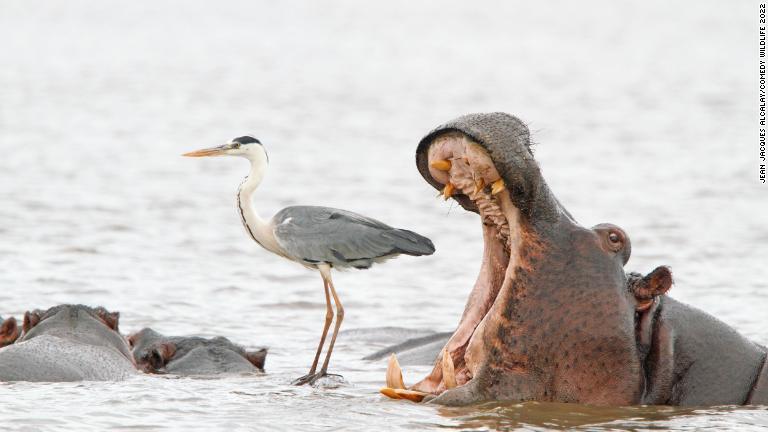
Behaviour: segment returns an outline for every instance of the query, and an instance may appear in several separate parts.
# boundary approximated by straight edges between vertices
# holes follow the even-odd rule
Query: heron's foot
[[[307,384],[311,384],[315,380],[318,378],[314,378],[320,373],[309,373],[296,379],[290,384],[294,385],[299,386]]]
[[[345,381],[342,375],[336,374],[331,374],[324,371],[319,372],[305,375],[297,379],[292,382],[293,385],[304,385],[306,384],[313,385],[323,378],[330,377],[334,377],[334,384],[343,383]]]

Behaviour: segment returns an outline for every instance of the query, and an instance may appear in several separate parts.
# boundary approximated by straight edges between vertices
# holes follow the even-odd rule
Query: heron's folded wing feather
[[[429,240],[412,232],[393,228],[379,221],[348,211],[326,207],[304,206],[295,206],[284,209],[275,215],[273,222],[275,226],[274,234],[281,247],[295,258],[311,262],[324,262],[340,264],[358,260],[368,260],[399,253],[418,254],[427,254],[435,250]]]

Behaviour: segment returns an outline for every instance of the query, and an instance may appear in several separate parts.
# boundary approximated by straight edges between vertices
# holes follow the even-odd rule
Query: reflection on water
[[[438,408],[439,413],[456,421],[455,427],[461,429],[501,429],[506,430],[520,428],[532,430],[561,429],[565,430],[582,429],[595,430],[600,429],[613,430],[668,429],[694,430],[719,424],[726,424],[730,421],[739,422],[749,418],[755,422],[744,422],[756,426],[768,426],[768,411],[763,407],[715,407],[703,409],[659,406],[611,407],[577,406],[569,404],[528,402],[520,404],[489,403],[477,406],[460,408]]]
[[[115,2],[33,0],[1,4],[0,26],[0,315],[21,317],[26,310],[65,302],[99,304],[122,312],[121,329],[128,332],[150,325],[165,334],[224,335],[249,347],[270,346],[266,375],[214,379],[137,377],[122,383],[0,384],[0,428],[177,430],[251,429],[359,430],[457,428],[695,429],[710,426],[737,431],[765,426],[766,411],[747,408],[691,410],[664,408],[597,408],[547,404],[491,405],[458,410],[386,400],[379,395],[385,364],[359,360],[409,331],[381,340],[350,331],[339,338],[331,367],[351,384],[335,388],[296,388],[288,384],[309,366],[325,315],[320,276],[259,250],[244,234],[234,207],[234,193],[248,166],[240,160],[185,160],[179,154],[252,132],[270,152],[271,166],[257,198],[263,216],[291,204],[320,204],[350,209],[429,236],[438,248],[435,256],[394,260],[368,271],[341,273],[334,279],[347,311],[343,329],[391,327],[445,331],[455,326],[479,265],[481,242],[477,216],[437,199],[412,164],[416,143],[431,127],[465,112],[502,110],[517,114],[530,124],[544,176],[561,201],[586,227],[610,220],[630,234],[634,252],[628,269],[644,272],[668,263],[676,275],[673,296],[710,312],[760,343],[767,344],[765,189],[755,183],[752,82],[747,74],[753,49],[752,12],[748,3],[696,2],[525,2],[300,2],[234,1],[211,3],[174,0]],[[430,368],[407,367],[404,379],[412,384]]]

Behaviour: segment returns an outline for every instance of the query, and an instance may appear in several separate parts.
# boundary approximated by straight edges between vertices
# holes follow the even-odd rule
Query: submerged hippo
[[[240,373],[263,372],[267,351],[266,347],[253,351],[248,351],[223,337],[218,337],[207,339],[200,337],[168,337],[158,333],[148,327],[128,337],[137,367],[147,373],[167,373],[179,375],[205,375],[229,373]]]
[[[424,180],[469,211],[479,213],[484,239],[483,264],[458,326],[442,348],[431,374],[406,390],[395,356],[390,359],[384,395],[454,405],[488,400],[569,402],[602,405],[658,404],[685,405],[755,404],[768,403],[768,373],[766,369],[766,348],[751,342],[712,316],[664,295],[673,283],[669,269],[662,266],[644,276],[623,271],[632,251],[629,237],[621,228],[607,223],[588,228],[580,226],[550,191],[531,152],[528,129],[519,119],[504,113],[466,115],[440,126],[421,140],[415,160]]]
[[[23,336],[13,344],[0,350],[0,381],[39,381],[51,382],[93,380],[120,380],[128,377],[136,372],[127,342],[118,331],[119,313],[108,311],[102,307],[93,308],[81,305],[60,305],[44,311],[36,310],[25,314],[23,324]]]
[[[5,320],[0,316],[0,348],[14,343],[18,337],[20,332],[16,321],[14,317],[11,317]]]

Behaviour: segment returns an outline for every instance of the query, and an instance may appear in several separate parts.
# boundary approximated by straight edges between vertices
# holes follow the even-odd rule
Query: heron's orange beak
[[[221,156],[227,153],[225,153],[230,147],[227,145],[220,146],[211,148],[202,149],[182,154],[182,156],[191,157]]]

